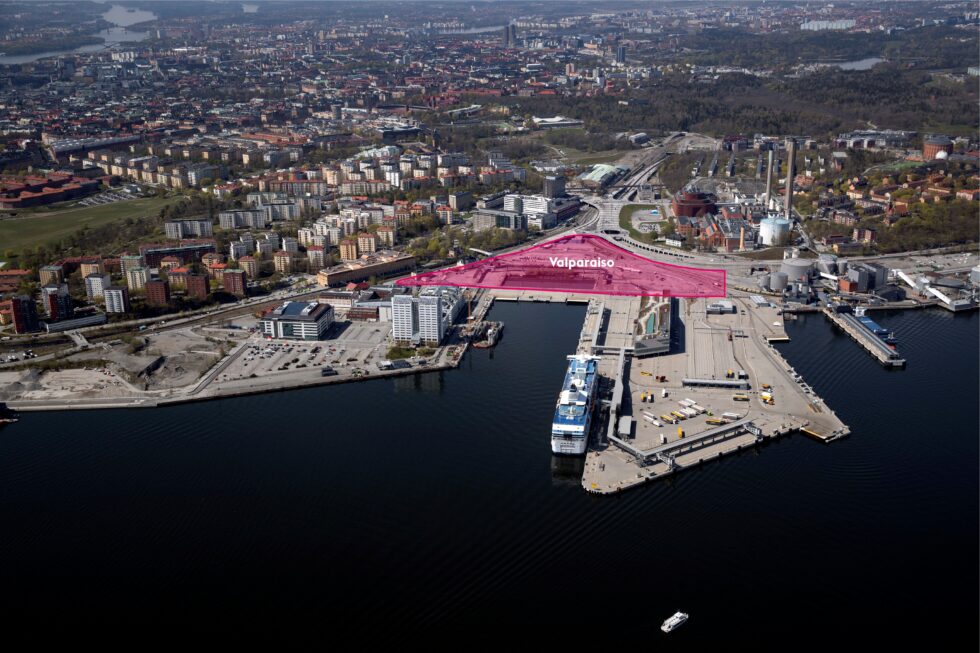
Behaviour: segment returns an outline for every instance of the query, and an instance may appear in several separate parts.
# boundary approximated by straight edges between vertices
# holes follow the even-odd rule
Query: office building
[[[616,49],[615,62],[621,65],[625,65],[626,61],[626,45],[618,45]]]
[[[154,306],[168,306],[170,299],[170,287],[168,281],[157,279],[152,280],[148,280],[145,285],[146,297],[147,304]]]
[[[127,313],[130,309],[130,305],[128,288],[124,286],[110,286],[105,289],[104,297],[106,313]]]
[[[287,301],[260,320],[259,325],[260,332],[270,338],[276,338],[298,340],[322,340],[334,319],[333,307],[328,304],[323,304],[316,302],[303,302]]]
[[[468,210],[473,206],[474,202],[472,194],[470,191],[460,191],[458,192],[450,193],[448,196],[448,205],[455,211],[460,212]]]
[[[492,228],[499,228],[515,230],[527,230],[527,218],[522,214],[511,211],[506,211],[490,209],[479,209],[473,213],[471,224],[474,230],[480,231]]]
[[[565,193],[565,178],[556,176],[548,176],[544,178],[543,187],[543,196],[550,199],[564,197]]]
[[[317,282],[321,285],[330,287],[348,283],[364,281],[374,277],[381,277],[392,274],[412,271],[415,267],[415,257],[391,251],[377,253],[360,260],[352,261],[346,261],[332,267],[321,270],[317,275]]]
[[[51,333],[63,332],[91,326],[95,326],[107,323],[107,317],[105,312],[98,312],[93,314],[89,314],[81,317],[57,321],[41,322],[40,325],[46,332]]]

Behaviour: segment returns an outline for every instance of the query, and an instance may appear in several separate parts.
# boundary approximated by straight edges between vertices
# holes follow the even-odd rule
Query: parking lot
[[[376,371],[380,363],[386,359],[388,345],[387,338],[390,331],[390,323],[354,323],[346,322],[333,324],[324,341],[294,341],[266,339],[259,334],[253,335],[246,346],[219,376],[219,381],[260,377],[304,370],[314,371],[330,368],[342,375],[348,373],[356,375]]]
[[[135,196],[125,191],[119,192],[110,191],[101,194],[88,197],[78,202],[79,205],[89,207],[112,203],[120,201],[133,200]]]

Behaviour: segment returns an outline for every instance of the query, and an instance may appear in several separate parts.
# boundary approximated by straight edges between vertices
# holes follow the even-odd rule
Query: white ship
[[[679,611],[663,622],[661,629],[663,632],[668,633],[685,623],[688,619],[688,614]]]
[[[599,358],[594,356],[577,355],[568,357],[569,364],[554,415],[551,441],[553,454],[580,455],[585,453],[588,442],[598,385],[597,363]]]

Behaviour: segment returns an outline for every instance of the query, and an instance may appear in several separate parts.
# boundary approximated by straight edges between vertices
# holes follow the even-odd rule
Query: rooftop
[[[272,311],[265,319],[279,320],[286,319],[293,321],[316,321],[320,319],[324,313],[333,310],[329,304],[321,304],[315,301],[305,302],[287,301]]]

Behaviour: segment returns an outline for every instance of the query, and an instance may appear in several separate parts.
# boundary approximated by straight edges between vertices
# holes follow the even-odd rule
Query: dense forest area
[[[824,137],[851,129],[866,128],[871,124],[883,129],[928,130],[942,131],[951,135],[974,134],[980,126],[976,109],[978,98],[976,85],[956,82],[936,77],[927,72],[906,69],[894,64],[882,64],[869,71],[843,71],[830,67],[798,78],[768,79],[742,74],[724,74],[707,81],[699,81],[686,74],[666,74],[650,88],[633,91],[627,104],[620,104],[621,96],[565,97],[548,96],[503,98],[502,102],[527,115],[564,115],[583,120],[590,131],[607,132],[612,125],[618,130],[639,130],[663,133],[679,130],[718,134],[735,133],[788,133]]]
[[[978,44],[977,31],[942,25],[871,34],[856,32],[812,31],[795,30],[768,34],[764,37],[740,30],[706,30],[690,37],[685,46],[690,49],[681,55],[684,61],[701,65],[731,66],[763,69],[785,72],[797,65],[824,62],[857,60],[876,57],[918,68],[957,70],[964,73],[967,65],[975,63]]]
[[[976,243],[978,238],[976,203],[965,200],[956,199],[948,202],[932,203],[914,203],[909,216],[904,217],[891,227],[883,227],[879,219],[872,217],[862,220],[859,226],[877,230],[877,242],[874,250],[880,253],[890,253],[925,249],[955,244]],[[850,235],[851,228],[830,222],[817,220],[808,220],[804,223],[810,236],[817,239],[833,234]]]
[[[902,219],[892,227],[878,230],[878,251],[886,253],[905,251],[911,251],[953,244],[977,242],[977,203],[959,199],[947,202],[914,205],[911,215]]]
[[[419,263],[447,259],[451,252],[456,256],[461,256],[470,248],[475,248],[492,251],[520,243],[527,238],[527,232],[496,228],[477,231],[455,227],[441,230],[434,230],[425,235],[414,238],[407,246],[407,251],[418,259]]]

